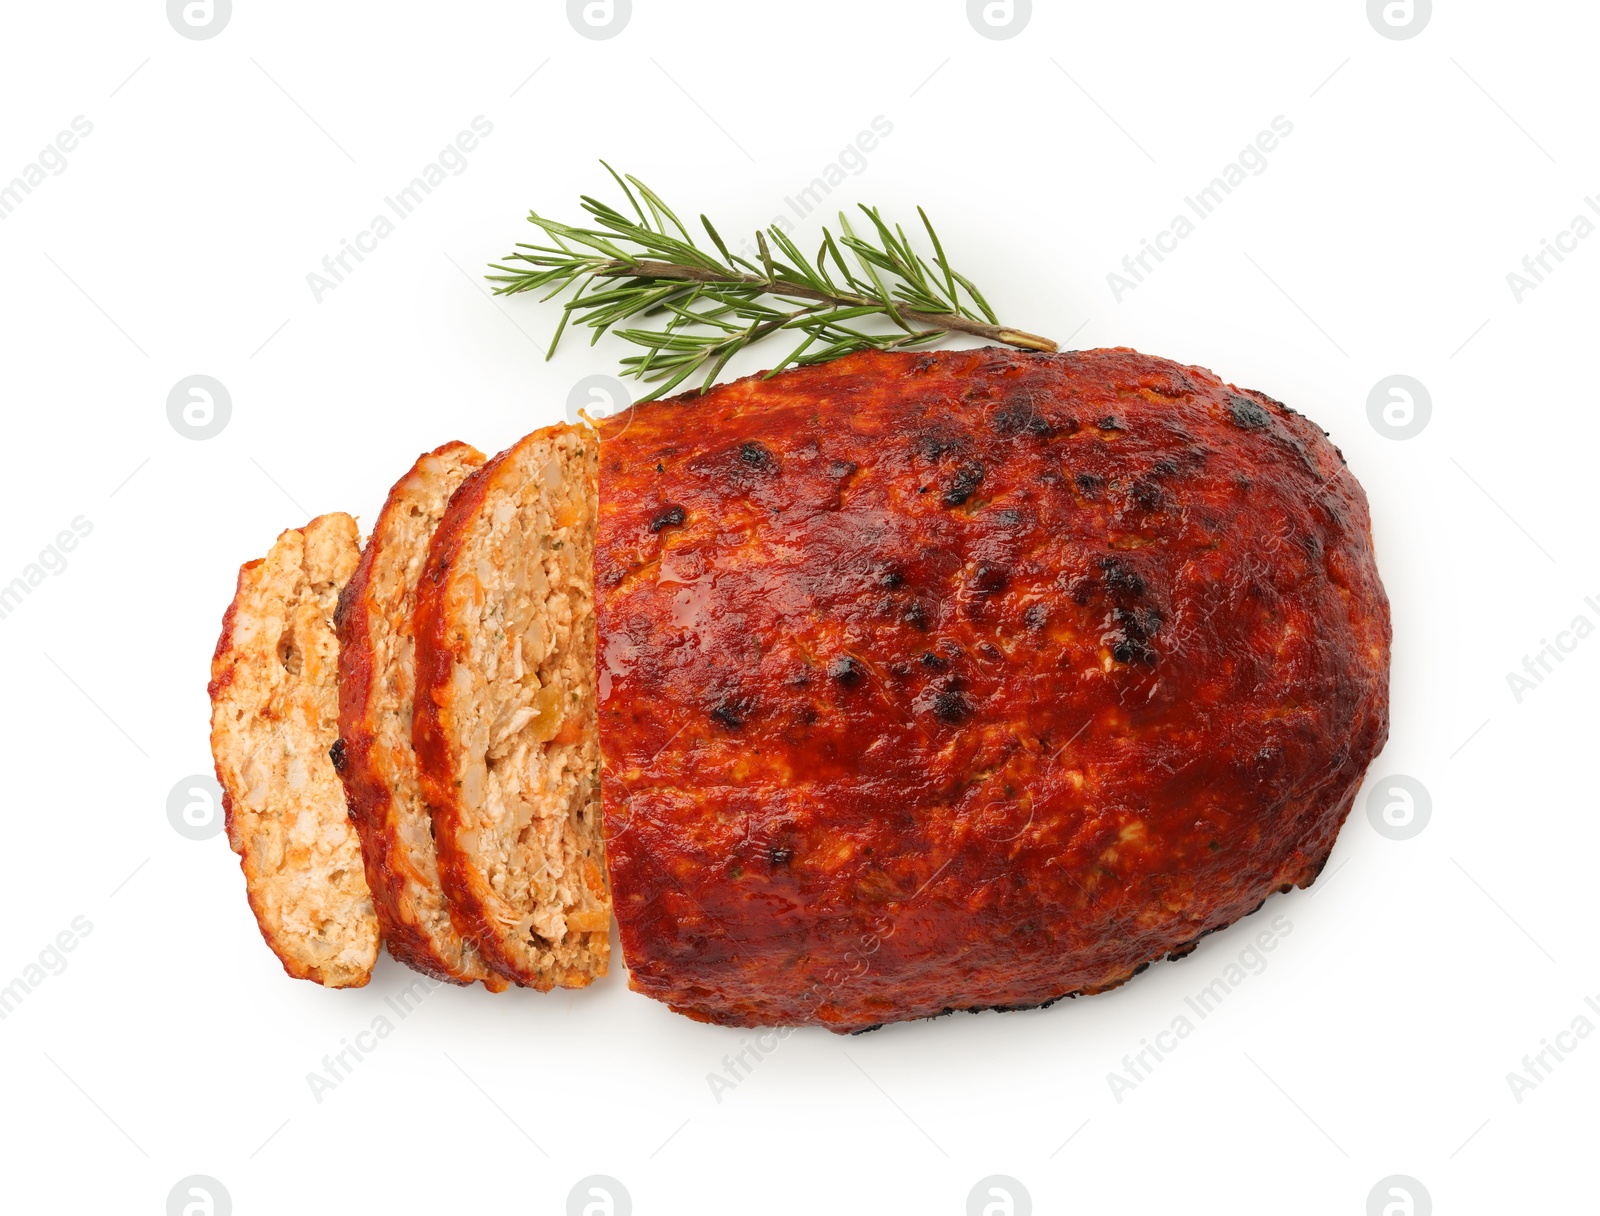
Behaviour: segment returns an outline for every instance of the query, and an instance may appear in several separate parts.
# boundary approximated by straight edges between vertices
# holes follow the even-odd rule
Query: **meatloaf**
[[[1368,764],[1386,740],[1390,626],[1363,491],[1321,429],[1283,404],[1202,370],[1120,349],[1045,356],[988,348],[956,352],[864,354],[641,406],[603,421],[595,573],[603,803],[609,872],[631,986],[696,1019],[731,1025],[818,1024],[843,1032],[960,1009],[1026,1007],[1109,988],[1258,908],[1271,892],[1310,884],[1324,864]]]

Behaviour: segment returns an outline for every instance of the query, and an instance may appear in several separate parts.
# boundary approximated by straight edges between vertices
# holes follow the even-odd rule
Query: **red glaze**
[[[1234,389],[1209,372],[1121,349],[1043,356],[992,348],[931,354],[867,354],[639,407],[603,422],[596,574],[599,609],[599,695],[607,853],[631,986],[699,1019],[734,1025],[821,1023],[840,1032],[962,1008],[1027,1006],[1109,987],[1257,908],[1271,891],[1312,882],[1387,731],[1389,608],[1374,565],[1365,495],[1319,428],[1263,394]]]

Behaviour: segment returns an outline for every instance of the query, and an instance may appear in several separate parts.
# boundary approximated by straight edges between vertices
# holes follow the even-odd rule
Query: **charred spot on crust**
[[[1158,657],[1157,652],[1147,644],[1124,639],[1113,647],[1113,658],[1120,663],[1130,665],[1134,664],[1153,665]]]
[[[1178,399],[1195,394],[1200,388],[1193,379],[1181,370],[1171,369],[1163,369],[1146,374],[1139,380],[1139,387],[1147,392],[1171,399]]]
[[[1119,431],[1124,429],[1120,420],[1114,414],[1109,414],[1098,419],[1095,425],[1101,430],[1110,431]]]
[[[972,707],[970,701],[960,689],[953,687],[946,687],[935,694],[932,704],[933,715],[942,722],[951,725],[959,725],[972,713]]]
[[[787,867],[792,859],[794,852],[791,848],[776,846],[769,848],[768,855],[769,865],[774,868]]]
[[[1141,509],[1152,512],[1159,511],[1163,503],[1163,494],[1161,488],[1152,481],[1141,479],[1135,481],[1130,490],[1130,497]]]
[[[1048,609],[1043,603],[1035,603],[1027,608],[1023,615],[1023,621],[1026,627],[1036,630],[1041,629],[1048,623]]]
[[[931,429],[917,434],[913,441],[914,450],[928,461],[937,461],[948,453],[958,451],[964,447],[964,441],[962,437],[949,431]]]
[[[1235,395],[1230,398],[1229,403],[1230,414],[1234,423],[1244,429],[1255,429],[1269,425],[1270,417],[1264,408],[1255,402],[1243,397]]]
[[[736,700],[724,699],[711,709],[709,715],[712,719],[730,730],[738,730],[743,727],[745,719],[745,706]]]
[[[913,600],[905,609],[902,614],[902,620],[922,632],[926,632],[929,626],[927,610],[921,602]]]
[[[683,507],[677,504],[671,504],[658,513],[650,522],[649,531],[653,534],[659,533],[665,528],[684,524],[686,517],[686,513]]]
[[[1118,607],[1113,610],[1113,618],[1121,631],[1130,638],[1139,641],[1144,641],[1153,637],[1159,632],[1162,623],[1160,615],[1152,609],[1146,608],[1127,609]]]
[[[341,738],[336,738],[329,750],[329,758],[336,772],[342,772],[345,766],[347,755],[345,741]]]
[[[860,682],[865,669],[852,657],[847,655],[832,659],[827,668],[827,674],[836,681],[846,687],[852,687]]]
[[[1002,436],[1012,436],[1026,434],[1041,438],[1048,438],[1054,434],[1054,429],[1046,419],[1037,413],[1030,401],[1023,399],[1014,399],[1004,403],[991,416],[991,422],[995,431]]]
[[[1121,607],[1113,609],[1112,618],[1116,626],[1103,639],[1111,645],[1114,658],[1118,663],[1151,665],[1159,655],[1149,642],[1160,630],[1162,622],[1159,614],[1148,608],[1127,609]]]
[[[1119,596],[1139,597],[1144,595],[1146,589],[1142,578],[1124,560],[1114,557],[1108,557],[1101,560],[1101,567],[1107,589]]]
[[[1006,567],[987,562],[983,562],[978,565],[970,585],[974,593],[981,596],[993,595],[1005,590],[1010,581],[1010,570]]]
[[[1096,498],[1104,487],[1104,479],[1098,475],[1089,473],[1079,473],[1074,476],[1074,482],[1082,495],[1090,499]]]
[[[880,574],[878,581],[880,586],[892,590],[900,588],[905,582],[903,573],[897,568],[893,566],[885,566]]]
[[[782,471],[778,457],[760,441],[749,440],[733,443],[689,459],[687,468],[694,475],[712,480],[720,485],[725,493],[749,494],[765,486]]]
[[[855,474],[859,468],[858,463],[854,461],[837,459],[830,462],[828,471],[831,478],[840,481],[846,480]]]
[[[965,465],[958,469],[943,491],[942,502],[946,507],[955,507],[963,505],[970,499],[983,479],[984,471],[980,465]]]
[[[1013,508],[1007,508],[995,513],[994,518],[998,526],[1009,528],[1023,527],[1024,519],[1022,512]]]
[[[945,670],[949,665],[949,661],[930,651],[925,651],[920,658],[920,662],[925,666],[934,670]]]

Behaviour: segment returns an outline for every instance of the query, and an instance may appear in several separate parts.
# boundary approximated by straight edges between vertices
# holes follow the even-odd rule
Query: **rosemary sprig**
[[[609,331],[644,350],[622,360],[623,373],[658,386],[641,400],[662,396],[705,367],[701,391],[709,389],[734,353],[784,329],[796,332],[800,341],[768,375],[792,365],[816,364],[862,349],[893,350],[924,346],[954,331],[1037,351],[1056,351],[1054,341],[1002,325],[976,286],[950,265],[937,234],[920,207],[917,211],[934,252],[931,262],[916,252],[903,228],[886,224],[876,208],[860,207],[871,227],[860,237],[841,211],[838,239],[825,227],[816,257],[809,260],[785,231],[776,225],[755,233],[757,261],[733,254],[707,217],[699,217],[715,252],[702,248],[667,204],[633,175],[623,177],[605,165],[632,207],[633,217],[587,195],[580,202],[598,227],[577,227],[529,213],[553,244],[519,244],[489,278],[502,296],[551,288],[543,299],[552,299],[573,287],[547,354],[553,354],[570,322],[591,328],[592,344]],[[890,333],[869,333],[855,324],[866,318],[885,318],[896,328]],[[622,326],[635,317],[666,318],[657,329]]]

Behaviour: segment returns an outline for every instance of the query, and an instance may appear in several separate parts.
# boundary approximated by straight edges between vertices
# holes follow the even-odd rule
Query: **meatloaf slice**
[[[354,518],[336,512],[313,519],[304,529],[284,531],[265,559],[243,565],[213,658],[209,691],[212,704],[211,745],[224,800],[229,842],[240,858],[250,902],[264,937],[290,975],[336,988],[366,985],[377,956],[380,930],[364,873],[358,838],[347,817],[344,791],[329,754],[337,738],[337,643],[332,620],[339,592],[357,565],[360,538]]]
[[[473,447],[455,441],[423,455],[389,493],[354,574],[341,595],[336,620],[339,643],[340,754],[336,753],[352,820],[360,836],[365,866],[384,940],[391,956],[438,980],[462,984],[482,979],[495,991],[506,988],[506,980],[484,964],[476,949],[455,931],[441,885],[429,811],[423,799],[411,737],[415,683],[414,622],[416,591],[430,540],[453,492],[486,458]]]
[[[531,434],[475,472],[455,493],[431,542],[417,600],[417,684],[413,736],[426,798],[431,808],[442,882],[457,932],[476,944],[489,966],[518,984],[535,988],[582,987],[605,973],[609,955],[610,898],[604,874],[594,689],[595,625],[591,571],[597,475],[597,441],[588,429],[560,425]]]

